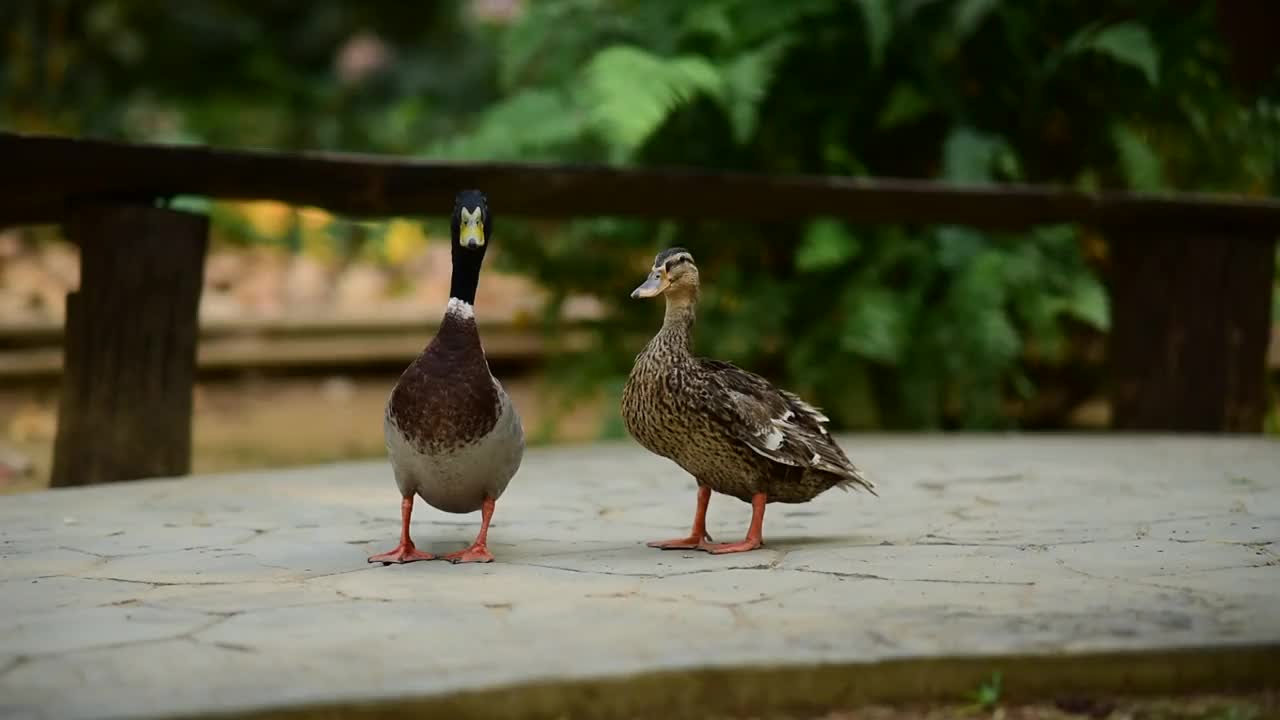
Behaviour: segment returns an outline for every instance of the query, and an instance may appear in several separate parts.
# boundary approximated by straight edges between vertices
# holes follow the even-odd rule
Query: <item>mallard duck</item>
[[[632,298],[666,297],[664,325],[637,357],[622,394],[621,413],[629,434],[652,453],[671,459],[695,478],[698,488],[696,511],[689,537],[647,543],[651,547],[666,549],[696,549],[718,554],[748,551],[763,546],[762,525],[767,502],[804,503],[833,487],[859,487],[876,495],[874,485],[854,466],[823,426],[829,419],[815,407],[757,375],[726,362],[693,356],[691,347],[700,276],[691,253],[678,246],[659,253],[646,280],[632,294]],[[735,543],[709,543],[705,518],[712,490],[752,504],[752,518],[744,541]]]
[[[400,563],[434,559],[432,555],[416,549],[409,532],[415,493],[434,508],[451,513],[481,512],[481,526],[472,546],[443,557],[453,562],[489,562],[494,559],[487,547],[487,533],[496,503],[521,464],[525,446],[522,424],[514,405],[500,383],[492,376],[480,339],[473,308],[482,261],[493,233],[493,219],[484,195],[471,189],[457,195],[451,221],[452,275],[449,299],[437,335],[403,373],[389,395],[384,418],[385,440],[396,483],[402,495],[400,544],[394,550],[369,557],[369,562]]]

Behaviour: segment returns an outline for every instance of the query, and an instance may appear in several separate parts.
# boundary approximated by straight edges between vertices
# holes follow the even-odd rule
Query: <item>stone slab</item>
[[[474,697],[555,683],[649,677],[640,706],[676,683],[651,679],[717,671],[717,698],[736,680],[748,695],[770,685],[768,672],[791,673],[770,697],[820,692],[815,677],[888,663],[1010,658],[1068,658],[1137,651],[1155,658],[1189,649],[1208,649],[1220,679],[1280,646],[1280,443],[1261,438],[990,436],[844,436],[843,446],[878,483],[882,497],[833,491],[806,505],[770,505],[765,521],[766,550],[731,556],[649,550],[643,542],[686,532],[694,504],[693,483],[678,468],[627,443],[533,450],[498,506],[490,538],[496,564],[367,566],[366,555],[391,547],[397,535],[398,497],[386,462],[371,462],[49,491],[0,500],[0,718],[164,717],[267,710],[321,704]],[[479,517],[442,514],[418,502],[413,530],[419,546],[438,553],[461,548],[472,539]],[[740,538],[750,513],[746,504],[718,495],[712,501],[708,527],[717,540]],[[565,711],[546,695],[506,696],[506,717]],[[616,683],[598,714],[634,712]],[[943,676],[930,669],[928,688],[943,688]]]

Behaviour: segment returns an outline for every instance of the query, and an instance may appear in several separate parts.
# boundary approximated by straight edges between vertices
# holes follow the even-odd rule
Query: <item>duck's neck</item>
[[[469,306],[473,306],[483,257],[481,252],[463,249],[459,247],[455,238],[453,243],[451,285],[450,292],[451,306],[454,299],[465,303]]]
[[[692,338],[695,322],[697,297],[695,292],[681,295],[668,295],[666,299],[666,307],[663,325],[658,335],[662,343],[673,351],[685,355],[691,355]]]

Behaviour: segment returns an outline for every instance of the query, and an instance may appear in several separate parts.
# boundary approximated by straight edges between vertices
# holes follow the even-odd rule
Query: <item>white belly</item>
[[[520,466],[525,446],[521,421],[513,404],[499,385],[501,408],[497,422],[492,431],[475,442],[438,454],[430,454],[420,451],[403,436],[387,414],[384,420],[384,431],[388,453],[398,487],[406,498],[415,493],[433,507],[446,512],[467,513],[479,510],[485,497],[499,498]]]

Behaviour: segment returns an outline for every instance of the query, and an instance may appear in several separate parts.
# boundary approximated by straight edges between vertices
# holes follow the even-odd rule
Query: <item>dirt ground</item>
[[[382,432],[383,407],[395,375],[369,377],[243,378],[202,382],[196,388],[193,434],[193,471],[214,472],[248,468],[281,467],[385,456]],[[0,494],[35,490],[48,486],[57,410],[57,390],[47,387],[23,388],[0,388]],[[605,408],[602,402],[586,403],[573,408],[556,422],[556,431],[545,437],[539,432],[559,404],[539,376],[500,377],[519,409],[531,444],[548,440],[559,442],[591,441],[598,437]]]

